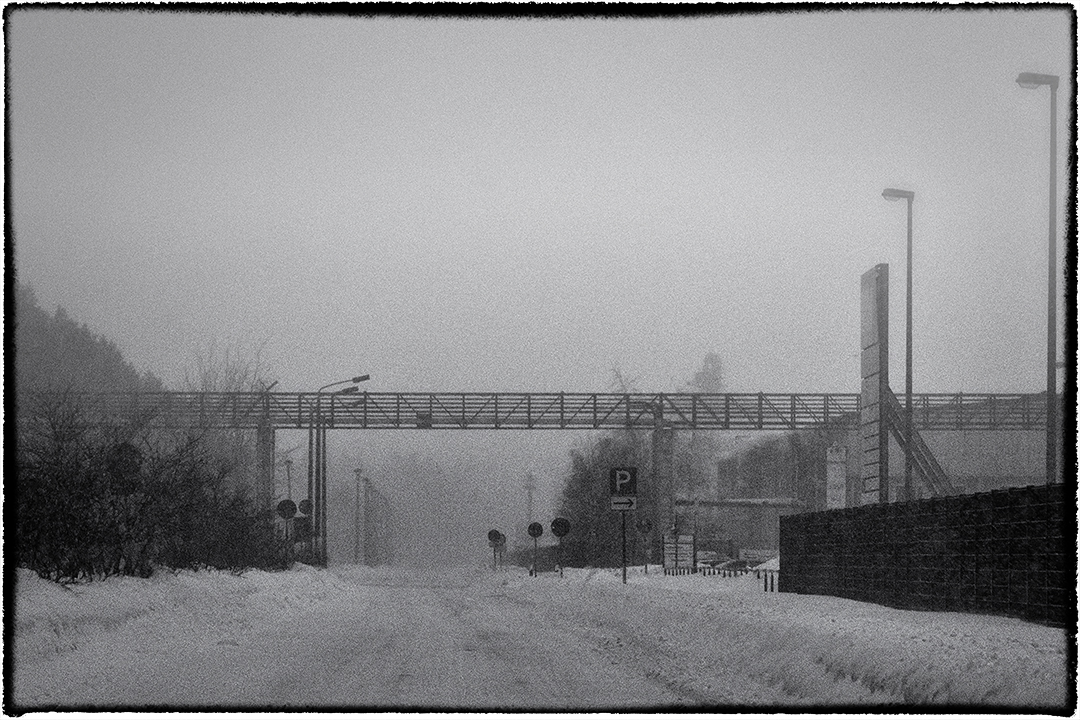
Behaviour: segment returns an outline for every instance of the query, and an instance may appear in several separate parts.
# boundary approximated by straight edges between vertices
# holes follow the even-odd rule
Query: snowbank
[[[1068,698],[1067,686],[1075,687],[1075,678],[1066,675],[1068,645],[1064,630],[1000,616],[902,610],[841,598],[766,592],[753,573],[729,578],[695,575],[671,576],[638,567],[628,569],[628,588],[646,592],[665,611],[652,620],[657,636],[700,658],[704,673],[721,666],[735,666],[778,685],[794,697],[821,698],[824,687],[837,705],[879,704],[1063,708]],[[621,570],[565,570],[566,587],[550,597],[556,602],[568,602],[589,587],[621,584]],[[529,577],[519,573],[510,577],[522,587],[530,587]],[[779,557],[760,568],[779,570]]]
[[[313,605],[333,601],[343,593],[356,593],[357,587],[328,572],[322,572],[308,566],[299,565],[291,571],[272,573],[254,570],[239,575],[226,572],[158,571],[149,579],[118,577],[87,583],[61,585],[41,578],[31,571],[20,568],[16,575],[15,612],[15,652],[19,662],[31,662],[59,654],[114,635],[119,628],[134,629],[145,635],[171,637],[178,625],[184,627],[186,636],[197,637],[201,627],[221,623],[246,624],[261,617],[272,617],[309,608]]]
[[[657,566],[629,568],[625,587],[619,569],[572,569],[530,577],[524,568],[466,569],[439,585],[448,592],[509,599],[518,607],[536,608],[532,623],[550,621],[594,640],[599,652],[612,654],[615,663],[649,665],[645,672],[674,687],[707,688],[735,670],[778,691],[792,703],[864,706],[881,704],[1064,708],[1074,678],[1067,676],[1068,641],[1064,631],[1005,617],[900,610],[838,598],[765,592],[753,574],[727,578],[715,576],[664,576]],[[209,648],[241,644],[257,630],[298,627],[314,616],[327,617],[338,607],[357,614],[386,587],[430,589],[430,579],[398,569],[350,566],[325,570],[299,566],[288,572],[159,572],[150,579],[118,578],[67,587],[43,580],[25,569],[17,572],[14,633],[15,687],[24,689],[23,702],[56,695],[87,664],[99,664],[110,673],[145,662],[148,647],[192,658]],[[536,648],[556,656],[559,648]]]

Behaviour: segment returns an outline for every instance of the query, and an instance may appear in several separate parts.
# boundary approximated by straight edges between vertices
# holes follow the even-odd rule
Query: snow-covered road
[[[466,568],[426,570],[342,566],[323,571],[302,567],[283,573],[159,573],[149,580],[117,579],[66,588],[18,572],[12,695],[18,709],[95,706],[118,708],[214,708],[571,709],[862,706],[885,704],[986,706],[1063,711],[1068,701],[1067,637],[1064,631],[1008,618],[895,610],[841,599],[762,592],[755,578],[670,577],[633,568],[626,586],[614,570],[573,570],[531,578],[520,568]]]

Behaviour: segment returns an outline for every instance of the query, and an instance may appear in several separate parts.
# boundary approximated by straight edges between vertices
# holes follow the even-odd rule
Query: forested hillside
[[[161,381],[149,373],[142,373],[125,360],[117,346],[110,340],[95,334],[85,325],[72,320],[63,308],[58,307],[52,315],[39,306],[31,287],[17,283],[15,287],[15,329],[14,336],[15,378],[7,378],[9,390],[13,381],[19,398],[25,398],[31,393],[42,390],[107,392],[112,391],[154,391],[164,389]]]
[[[201,431],[166,431],[149,427],[141,416],[125,419],[94,416],[92,402],[74,399],[67,392],[157,391],[164,389],[160,380],[131,366],[114,343],[72,320],[62,308],[51,315],[39,307],[29,286],[15,285],[15,378],[6,378],[15,381],[18,402],[14,452],[15,465],[14,500],[17,508],[14,532],[5,534],[5,556],[45,577],[64,582],[119,574],[149,576],[155,567],[198,568],[283,567],[289,560],[268,512],[253,513],[246,487],[233,479],[242,472],[246,457]]]

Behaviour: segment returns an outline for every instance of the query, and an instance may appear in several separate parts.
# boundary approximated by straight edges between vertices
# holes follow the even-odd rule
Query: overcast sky
[[[616,365],[644,391],[674,391],[685,385],[710,350],[723,357],[730,392],[858,392],[859,276],[877,262],[891,265],[892,385],[903,388],[905,207],[881,199],[885,186],[914,190],[914,381],[916,392],[1037,392],[1045,386],[1049,92],[1021,90],[1014,78],[1023,71],[1059,74],[1059,208],[1064,208],[1074,49],[1070,11],[1017,7],[975,11],[886,9],[648,19],[491,20],[323,17],[90,11],[67,9],[15,8],[8,17],[9,166],[16,271],[49,311],[58,305],[116,343],[133,363],[177,387],[196,353],[214,343],[260,345],[279,390],[302,391],[360,372],[371,373],[370,391],[609,391]]]

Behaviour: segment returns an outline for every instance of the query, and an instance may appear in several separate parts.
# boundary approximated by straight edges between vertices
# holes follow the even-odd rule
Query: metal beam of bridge
[[[727,498],[719,500],[684,499],[675,499],[674,505],[680,507],[712,508],[717,507],[765,507],[805,509],[810,506],[807,502],[791,497],[769,497],[765,498]]]
[[[364,393],[345,395],[306,393],[164,393],[74,394],[67,396],[94,416],[136,419],[150,427],[248,428],[307,429],[319,419],[323,427],[333,429],[639,429],[790,430],[856,422],[859,410],[859,394],[786,394],[764,393],[692,394],[504,393]],[[920,394],[914,396],[914,423],[918,430],[1039,430],[1045,428],[1045,394],[957,394]]]

